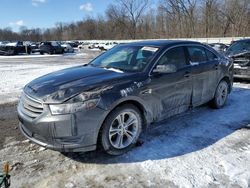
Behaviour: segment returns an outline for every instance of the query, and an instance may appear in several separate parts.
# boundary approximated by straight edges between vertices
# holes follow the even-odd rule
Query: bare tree
[[[107,26],[111,27],[112,29],[110,32],[110,33],[113,37],[114,38],[125,38],[129,37],[125,34],[129,32],[129,30],[127,20],[126,13],[124,9],[119,9],[121,8],[115,5],[111,4],[106,11],[106,15],[108,20],[108,22]]]
[[[158,38],[205,37],[240,36],[250,36],[250,0],[205,0],[201,1],[197,0],[158,0],[158,7],[149,7],[150,0],[116,0],[116,3],[109,5],[104,15],[99,15],[95,17],[87,17],[80,21],[69,23],[64,23],[58,22],[54,27],[45,29],[22,27],[19,32],[12,31],[11,28],[0,29],[0,40],[28,40],[35,41],[56,40],[99,39],[113,39]]]
[[[217,33],[214,33],[215,28],[216,28],[220,25],[216,24],[218,23],[217,16],[218,18],[218,12],[219,12],[217,0],[205,0],[202,5],[202,7],[201,7],[203,11],[202,14],[202,23],[200,23],[205,25],[204,26],[203,28],[202,25],[200,25],[205,31],[205,37],[209,37],[216,34]],[[218,32],[218,30],[215,31]]]
[[[147,7],[149,3],[149,0],[117,0],[117,4],[112,6],[113,14],[120,17],[118,17],[121,22],[123,22],[122,24],[129,28],[128,32],[129,32],[131,38],[135,39],[136,38],[137,30],[138,25],[141,20],[143,14],[146,10]]]

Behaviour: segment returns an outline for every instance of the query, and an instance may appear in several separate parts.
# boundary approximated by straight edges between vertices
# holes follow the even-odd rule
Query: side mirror
[[[167,65],[157,65],[155,69],[152,71],[155,73],[173,73],[177,71],[177,67],[175,65],[171,64]]]

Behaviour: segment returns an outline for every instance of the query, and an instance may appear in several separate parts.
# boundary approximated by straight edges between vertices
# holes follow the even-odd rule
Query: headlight
[[[100,99],[91,99],[83,102],[79,102],[67,103],[61,104],[49,105],[51,112],[54,115],[64,114],[68,114],[78,112],[84,110],[88,110],[96,107]]]

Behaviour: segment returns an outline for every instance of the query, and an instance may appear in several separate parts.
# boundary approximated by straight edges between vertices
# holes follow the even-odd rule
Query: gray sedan
[[[120,155],[131,149],[138,140],[143,130],[154,126],[158,122],[197,106],[208,103],[215,108],[222,108],[225,104],[232,88],[233,70],[233,65],[230,60],[222,56],[210,47],[197,42],[160,40],[161,41],[147,41],[118,45],[90,62],[89,64],[70,68],[48,74],[32,81],[25,86],[18,105],[18,114],[20,121],[20,129],[27,138],[40,145],[47,148],[64,152],[75,152],[95,150],[98,144],[108,153],[114,155]]]

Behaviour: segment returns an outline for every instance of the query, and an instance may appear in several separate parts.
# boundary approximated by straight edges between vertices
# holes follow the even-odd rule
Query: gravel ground
[[[246,188],[250,187],[250,100],[250,83],[236,83],[225,108],[218,110],[211,109],[205,105],[170,119],[163,123],[148,130],[143,139],[142,144],[123,156],[111,157],[99,151],[95,151],[86,153],[66,154],[44,149],[31,143],[22,136],[17,128],[18,124],[16,109],[16,99],[24,82],[40,74],[64,67],[84,63],[98,54],[94,52],[85,52],[80,55],[19,59],[0,59],[0,71],[7,75],[1,84],[0,99],[2,99],[0,106],[0,166],[7,160],[12,166],[11,175],[12,187],[31,187],[64,187],[68,188],[73,187],[156,187],[242,187]],[[26,76],[20,78],[16,88],[11,76],[11,72],[19,77],[23,74]],[[5,98],[11,94],[11,100]],[[5,85],[4,90],[1,85]],[[23,70],[20,65],[24,66]]]

